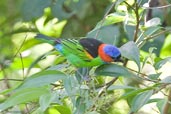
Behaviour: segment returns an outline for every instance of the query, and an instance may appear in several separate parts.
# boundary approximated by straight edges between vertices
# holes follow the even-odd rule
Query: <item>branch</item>
[[[95,40],[97,38],[100,31],[100,29],[104,22],[106,17],[114,6],[115,2],[113,2],[111,6],[107,11],[105,14],[99,27],[99,30],[98,28],[95,36]]]
[[[136,17],[136,27],[134,35],[134,43],[136,41],[138,37],[139,27],[140,22],[139,17],[139,12],[138,11],[139,7],[137,3],[135,3],[135,10],[134,10]]]
[[[168,100],[164,107],[163,114],[169,114],[170,113],[169,110],[171,107],[171,103],[170,105],[171,99],[171,88],[169,91]]]
[[[0,81],[8,81],[6,80],[11,81],[25,81],[22,79],[0,79]]]

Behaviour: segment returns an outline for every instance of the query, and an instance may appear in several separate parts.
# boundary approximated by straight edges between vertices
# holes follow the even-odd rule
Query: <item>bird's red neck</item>
[[[98,49],[98,53],[101,59],[105,62],[112,62],[113,60],[111,57],[104,52],[104,47],[108,44],[101,44]]]

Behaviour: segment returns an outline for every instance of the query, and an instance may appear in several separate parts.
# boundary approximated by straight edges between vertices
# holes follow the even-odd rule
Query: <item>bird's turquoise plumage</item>
[[[77,67],[89,67],[101,65],[109,62],[120,61],[121,54],[118,48],[112,45],[106,44],[98,40],[91,38],[84,38],[79,40],[73,39],[57,39],[53,38],[40,34],[39,34],[34,38],[36,38],[49,43],[53,45],[56,50],[57,50],[64,56],[69,60],[71,64],[75,65]]]

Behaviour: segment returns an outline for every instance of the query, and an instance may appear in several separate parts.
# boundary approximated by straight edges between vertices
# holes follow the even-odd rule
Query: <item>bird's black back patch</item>
[[[102,44],[104,43],[96,39],[92,38],[82,38],[84,39],[80,39],[79,42],[90,55],[94,58],[96,58],[98,55],[98,49],[101,44]]]

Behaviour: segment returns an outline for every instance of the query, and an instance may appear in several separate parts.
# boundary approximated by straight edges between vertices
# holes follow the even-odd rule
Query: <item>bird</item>
[[[36,39],[41,40],[50,44],[53,45],[56,50],[62,55],[73,65],[79,68],[88,67],[98,66],[100,65],[107,64],[113,62],[121,62],[121,54],[120,50],[116,46],[109,44],[104,43],[101,41],[94,38],[89,38],[73,39],[55,38],[51,37],[41,34],[37,34],[35,37]]]

